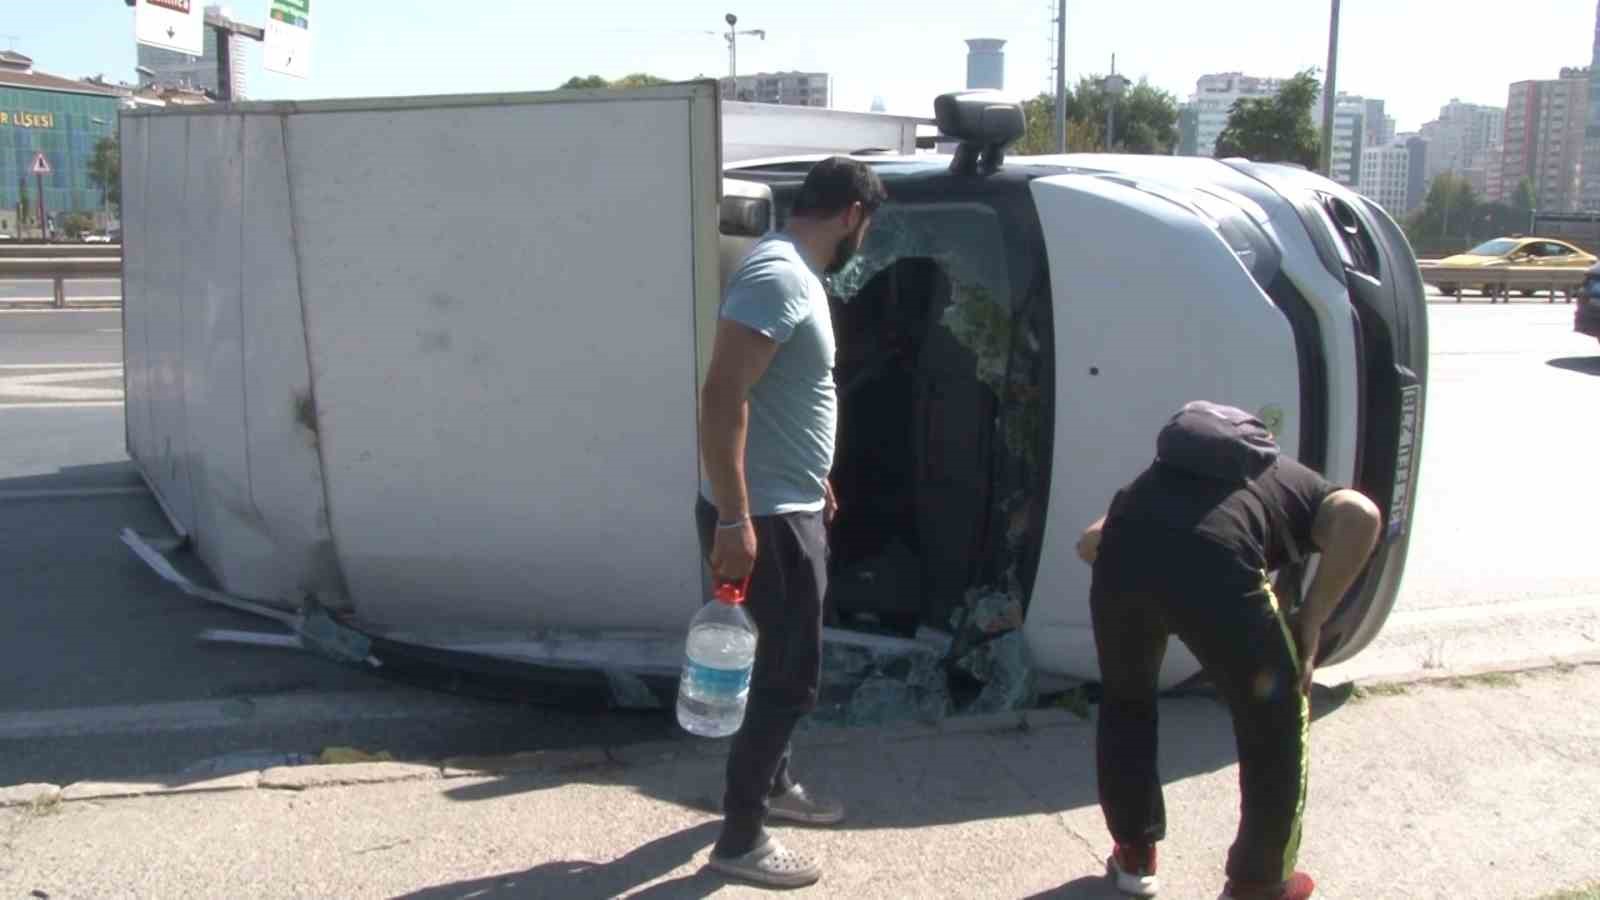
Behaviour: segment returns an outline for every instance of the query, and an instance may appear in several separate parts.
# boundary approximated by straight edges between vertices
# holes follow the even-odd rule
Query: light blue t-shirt
[[[750,253],[729,282],[720,315],[763,334],[780,344],[773,361],[750,391],[745,470],[751,515],[771,515],[818,511],[824,507],[824,482],[832,468],[837,424],[837,397],[834,379],[835,341],[826,291],[789,236],[781,233],[764,239]],[[714,499],[708,485],[704,487],[707,499]]]

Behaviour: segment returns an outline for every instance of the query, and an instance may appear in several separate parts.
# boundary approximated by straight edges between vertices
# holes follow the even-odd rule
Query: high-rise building
[[[141,44],[137,46],[137,61],[141,71],[141,83],[157,86],[183,87],[204,91],[214,97],[220,93],[218,62],[219,54],[217,31],[207,26],[204,30],[203,55],[198,57]],[[233,99],[246,99],[246,48],[250,42],[237,35],[227,35]],[[206,12],[232,18],[228,7],[212,5],[206,7]]]
[[[1340,95],[1335,108],[1332,138],[1331,175],[1334,181],[1352,188],[1358,188],[1361,183],[1361,167],[1363,163],[1367,137],[1367,103],[1364,99]]]
[[[1429,183],[1440,174],[1447,172],[1460,174],[1472,181],[1480,195],[1488,195],[1490,181],[1498,181],[1498,172],[1491,177],[1492,170],[1498,169],[1504,130],[1505,112],[1503,108],[1464,103],[1453,98],[1450,103],[1441,108],[1438,118],[1421,126],[1421,137],[1429,143],[1427,179]]]
[[[1590,68],[1562,68],[1559,79],[1517,82],[1511,86],[1506,110],[1502,170],[1501,194],[1493,199],[1504,201],[1513,196],[1524,178],[1532,184],[1536,208],[1550,212],[1574,212],[1582,205],[1583,161],[1589,106]]]
[[[1365,146],[1380,146],[1389,144],[1395,140],[1395,119],[1385,113],[1386,102],[1381,99],[1365,99],[1363,120],[1365,128],[1364,141]]]
[[[1007,41],[998,39],[971,39],[966,41],[969,48],[967,63],[967,88],[1002,90],[1004,86],[1004,68],[1005,60],[1003,48]]]
[[[1287,79],[1253,77],[1236,72],[1205,75],[1198,79],[1196,92],[1184,106],[1182,124],[1189,130],[1180,141],[1180,152],[1185,155],[1214,156],[1217,139],[1225,128],[1234,103],[1242,99],[1275,97]]]
[[[721,79],[724,98],[747,102],[828,108],[832,106],[832,77],[826,73],[783,72],[779,73],[760,73]]]
[[[1412,210],[1412,159],[1410,146],[1404,142],[1394,142],[1387,145],[1362,148],[1359,191],[1377,203],[1397,219],[1404,216]]]
[[[1199,151],[1199,135],[1200,111],[1198,106],[1192,103],[1184,103],[1179,106],[1179,139],[1176,149],[1176,155],[1185,156],[1196,156],[1201,155]]]
[[[1584,211],[1600,212],[1600,3],[1597,3],[1596,21],[1590,73],[1584,159],[1580,205]]]
[[[1407,214],[1423,206],[1429,185],[1426,175],[1430,150],[1427,141],[1414,133],[1394,138],[1403,143],[1408,152],[1408,168],[1406,202]]]
[[[1483,177],[1483,188],[1479,195],[1484,200],[1490,202],[1503,202],[1509,192],[1505,185],[1503,160],[1504,150],[1502,143],[1497,140],[1487,151],[1482,165]],[[1471,169],[1464,173],[1471,179]]]

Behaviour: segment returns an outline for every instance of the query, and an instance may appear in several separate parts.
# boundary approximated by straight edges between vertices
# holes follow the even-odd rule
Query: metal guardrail
[[[1453,294],[1459,303],[1466,289],[1478,289],[1495,300],[1508,300],[1512,291],[1548,294],[1548,302],[1554,302],[1557,292],[1563,293],[1568,302],[1580,294],[1587,270],[1572,268],[1546,268],[1531,266],[1476,268],[1438,266],[1419,263],[1419,271],[1425,283],[1440,288],[1445,294]]]
[[[100,278],[120,278],[123,260],[118,257],[23,258],[0,258],[0,279],[23,280],[49,280],[53,282],[53,304],[55,308],[66,308],[65,281],[71,279]]]
[[[28,258],[33,259],[82,258],[104,258],[111,257],[120,258],[122,254],[121,244],[23,244],[7,242],[0,242],[0,259]]]

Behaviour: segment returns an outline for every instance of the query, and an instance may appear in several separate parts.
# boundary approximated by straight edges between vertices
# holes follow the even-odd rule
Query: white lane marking
[[[149,491],[143,486],[133,487],[29,490],[13,491],[0,491],[0,502],[51,499],[81,499],[120,496],[148,495]]]
[[[0,410],[32,410],[71,409],[124,407],[124,401],[120,400],[113,401],[80,401],[58,402],[4,403],[0,401]]]
[[[25,364],[0,364],[0,370],[76,370],[99,369],[122,369],[122,363],[47,363]]]
[[[293,724],[332,721],[389,720],[464,716],[474,711],[471,702],[384,691],[299,693],[261,697],[21,711],[0,714],[0,741],[121,734],[142,734],[268,726],[280,727]]]
[[[69,308],[74,302],[107,302],[118,301],[122,299],[121,295],[99,295],[97,296],[69,296],[66,301]],[[15,304],[26,303],[54,303],[54,298],[49,296],[35,298],[31,297],[17,298],[0,298],[0,303],[11,303]]]
[[[124,395],[122,388],[66,386],[73,382],[100,381],[117,376],[117,369],[101,367],[97,368],[4,377],[0,377],[0,398],[28,398],[56,401],[105,401],[122,399]]]

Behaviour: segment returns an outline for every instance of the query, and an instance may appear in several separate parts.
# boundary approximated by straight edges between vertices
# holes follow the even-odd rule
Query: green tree
[[[1422,209],[1408,222],[1411,239],[1419,243],[1438,242],[1453,238],[1471,240],[1475,231],[1485,230],[1476,193],[1467,179],[1457,174],[1446,172],[1436,177],[1429,190]]]
[[[624,89],[670,84],[669,80],[645,73],[632,73],[610,84],[611,88]]]
[[[28,190],[27,177],[22,175],[19,179],[19,194],[17,219],[19,230],[32,223],[34,212],[33,204]]]
[[[1505,203],[1487,203],[1481,205],[1474,211],[1473,225],[1471,240],[1478,241],[1524,232],[1528,225],[1528,212],[1520,211]]]
[[[564,90],[581,89],[626,89],[668,84],[670,80],[642,72],[627,75],[614,81],[610,81],[598,75],[578,76],[571,78],[559,87]]]
[[[78,240],[83,234],[94,230],[94,220],[88,215],[80,211],[62,216],[62,232],[70,240]]]
[[[1318,99],[1319,89],[1315,69],[1308,69],[1291,78],[1274,97],[1241,99],[1233,105],[1227,122],[1217,141],[1215,154],[1217,158],[1242,157],[1259,162],[1290,162],[1312,169],[1317,167],[1320,151],[1320,139],[1311,113]]]
[[[1532,181],[1525,177],[1520,180],[1511,202],[1511,207],[1522,214],[1526,223],[1528,214],[1534,211],[1536,204],[1536,198]]]
[[[120,147],[116,139],[108,137],[97,142],[88,167],[88,177],[91,183],[105,193],[106,200],[110,207],[120,215],[121,191],[120,164]]]
[[[1152,86],[1142,79],[1126,91],[1115,103],[1115,133],[1108,149],[1118,152],[1167,155],[1171,153],[1179,138],[1178,127],[1179,114],[1177,98],[1169,93]],[[1102,88],[1100,76],[1088,76],[1081,79],[1068,100],[1069,119],[1093,125],[1097,132],[1103,132],[1109,98]]]
[[[1011,151],[1018,155],[1037,155],[1056,153],[1054,130],[1055,100],[1052,95],[1042,94],[1023,103],[1027,131]],[[1069,118],[1067,124],[1067,152],[1093,152],[1101,149],[1101,127],[1092,122]]]

